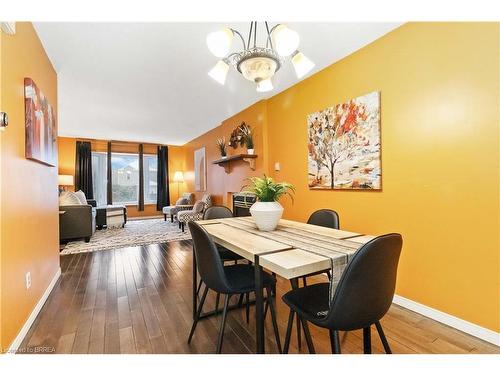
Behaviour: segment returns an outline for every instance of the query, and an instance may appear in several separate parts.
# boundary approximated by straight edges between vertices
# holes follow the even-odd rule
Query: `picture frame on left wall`
[[[31,78],[24,78],[25,108],[25,157],[48,166],[55,167],[57,162],[57,129],[54,111],[47,98]]]
[[[206,157],[205,146],[194,151],[194,161],[195,183],[195,191],[206,191],[206,182],[207,178],[206,163]]]

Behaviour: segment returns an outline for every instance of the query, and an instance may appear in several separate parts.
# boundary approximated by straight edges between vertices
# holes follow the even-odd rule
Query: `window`
[[[112,198],[114,204],[137,204],[139,191],[139,158],[138,154],[112,153],[111,159],[112,171]],[[107,205],[107,153],[103,152],[92,152],[92,169],[94,196],[98,205]],[[157,155],[144,154],[143,162],[144,176],[144,200],[145,204],[151,204],[156,203],[157,197]]]
[[[92,173],[93,185],[94,199],[96,199],[98,206],[107,205],[107,154],[100,152],[92,152]]]
[[[146,155],[145,153],[143,162],[144,168],[144,203],[156,203],[157,199],[157,155]]]
[[[111,163],[112,165],[112,198],[114,204],[137,204],[138,200],[139,184],[139,171],[138,154],[132,154],[112,153]]]

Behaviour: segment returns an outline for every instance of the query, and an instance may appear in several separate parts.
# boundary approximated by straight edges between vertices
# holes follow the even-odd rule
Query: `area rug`
[[[95,234],[92,236],[88,244],[83,241],[73,241],[68,243],[59,254],[63,255],[121,248],[183,240],[192,239],[188,231],[183,233],[178,227],[178,223],[174,222],[166,221],[162,219],[148,219],[146,220],[138,220],[128,221],[124,228],[96,230]]]

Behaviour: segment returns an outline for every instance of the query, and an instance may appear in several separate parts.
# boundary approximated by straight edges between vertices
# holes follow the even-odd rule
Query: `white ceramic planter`
[[[277,227],[278,223],[282,216],[284,208],[277,202],[256,202],[251,206],[250,211],[251,214],[254,219],[259,230],[264,231],[273,231]]]
[[[254,149],[247,149],[247,154],[249,155],[253,155],[254,153]]]

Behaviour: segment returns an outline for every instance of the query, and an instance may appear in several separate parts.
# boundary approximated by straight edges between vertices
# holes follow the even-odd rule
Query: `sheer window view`
[[[143,159],[144,167],[144,199],[145,203],[156,203],[157,199],[157,155],[144,155],[144,161]]]
[[[94,199],[96,199],[98,206],[106,205],[107,201],[107,154],[99,152],[92,152],[92,171],[93,187]]]
[[[112,194],[113,204],[136,204],[138,201],[139,183],[139,158],[137,154],[112,153],[111,163],[112,165]],[[92,168],[94,195],[98,205],[106,205],[107,201],[107,154],[99,152],[92,152]],[[157,191],[157,155],[144,155],[144,203],[156,203]]]

